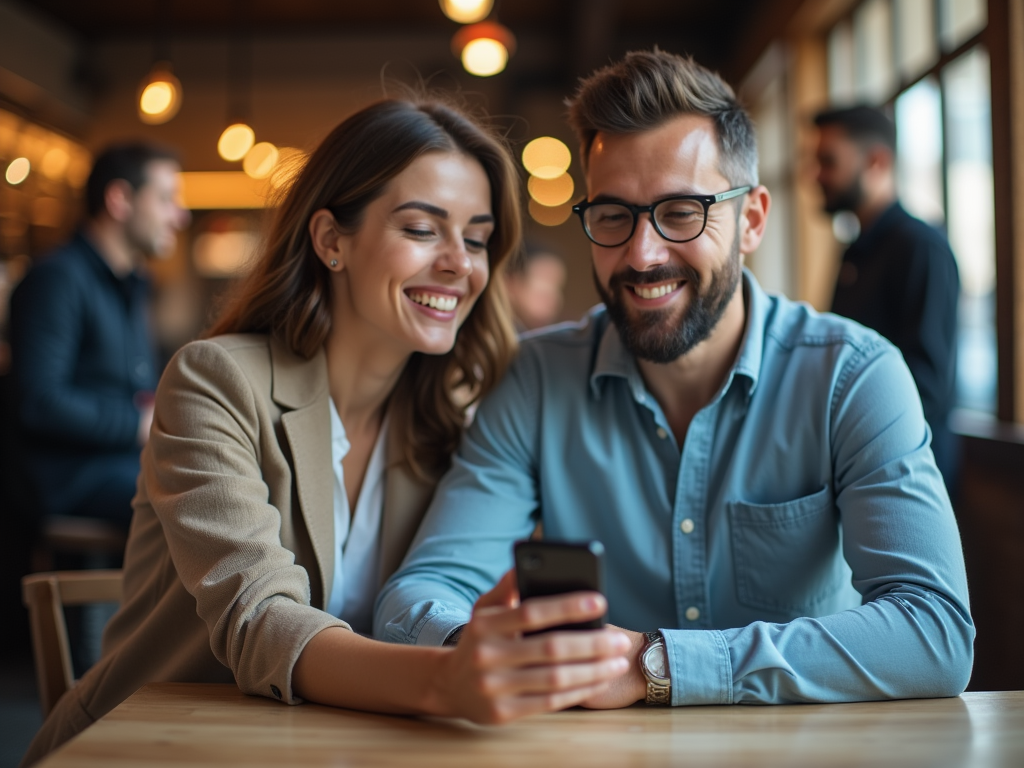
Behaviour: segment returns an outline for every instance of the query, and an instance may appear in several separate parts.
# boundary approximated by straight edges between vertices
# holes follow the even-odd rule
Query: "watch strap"
[[[653,680],[642,661],[640,667],[647,681],[645,702],[649,705],[657,705],[666,706],[671,704],[671,681]],[[666,666],[667,664],[667,649],[663,635],[659,632],[644,632],[647,642],[641,654],[641,660],[643,660],[650,648],[655,645],[660,645],[666,655]]]

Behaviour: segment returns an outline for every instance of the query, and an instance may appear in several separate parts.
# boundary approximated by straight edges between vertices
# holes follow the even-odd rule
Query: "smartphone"
[[[599,541],[575,542],[530,540],[517,542],[514,546],[514,555],[520,600],[579,591],[595,591],[604,594],[603,563],[604,547]],[[544,630],[549,631],[572,629],[594,629],[603,627],[606,619],[602,617],[589,621],[564,625]]]

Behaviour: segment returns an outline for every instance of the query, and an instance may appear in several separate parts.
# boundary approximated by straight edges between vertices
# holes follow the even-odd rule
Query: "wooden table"
[[[855,765],[1024,767],[1024,692],[968,693],[958,698],[830,705],[698,707],[677,709],[636,707],[604,712],[577,710],[528,718],[504,727],[480,727],[461,721],[373,715],[308,704],[292,708],[264,698],[246,696],[230,685],[152,684],[141,689],[115,710],[41,764],[47,767],[185,766],[407,766],[414,768],[593,766],[850,766]]]

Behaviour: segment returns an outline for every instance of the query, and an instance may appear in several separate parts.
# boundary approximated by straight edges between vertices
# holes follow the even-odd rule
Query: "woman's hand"
[[[439,665],[432,685],[439,714],[462,717],[481,723],[504,723],[529,714],[559,710],[588,702],[605,701],[611,684],[628,670],[632,642],[623,631],[612,627],[596,630],[570,630],[526,637],[522,634],[596,618],[606,613],[606,599],[598,593],[584,592],[534,599],[519,605],[513,572],[509,572],[493,590],[478,600],[470,623],[464,627],[457,647],[448,653]]]

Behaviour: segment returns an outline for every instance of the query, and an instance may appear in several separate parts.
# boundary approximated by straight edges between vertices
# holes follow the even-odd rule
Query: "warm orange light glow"
[[[29,160],[25,157],[18,157],[11,162],[6,170],[5,177],[8,183],[12,185],[17,185],[23,182],[28,177],[31,167]]]
[[[493,6],[493,0],[439,0],[442,11],[449,19],[462,24],[470,24],[480,21],[488,16]]]
[[[554,179],[566,172],[571,163],[571,152],[564,143],[554,137],[540,137],[529,142],[524,149],[522,155],[522,161],[524,166],[532,175],[542,179]]]
[[[243,169],[246,174],[255,179],[262,179],[270,175],[278,161],[279,152],[276,146],[269,142],[261,142],[254,145],[245,156],[243,163]]]
[[[574,191],[574,183],[570,175],[566,173],[553,179],[543,179],[532,175],[528,181],[528,188],[530,196],[537,202],[544,206],[553,207],[562,205],[570,200]]]
[[[542,225],[551,227],[560,225],[566,221],[571,216],[572,210],[572,205],[567,202],[560,206],[550,207],[539,204],[536,200],[530,199],[528,203],[528,209],[531,216],[536,222]]]
[[[181,186],[181,204],[189,210],[259,209],[267,207],[269,187],[266,181],[255,180],[239,170],[228,172],[184,172],[180,174]]]
[[[60,180],[66,172],[70,163],[70,154],[62,147],[56,146],[49,149],[42,158],[41,169],[43,174],[48,178],[52,180]]]
[[[231,162],[241,160],[253,146],[255,138],[254,130],[244,123],[236,123],[227,127],[220,136],[217,147],[219,155],[224,159]]]
[[[483,77],[495,75],[504,70],[508,60],[515,48],[515,38],[507,28],[495,22],[486,21],[464,27],[453,37],[452,44],[453,53],[460,58],[466,71],[472,74]]]
[[[162,124],[173,118],[180,109],[182,92],[180,82],[172,73],[168,64],[159,62],[152,70],[140,86],[138,105],[138,113],[141,121],[147,124]]]

